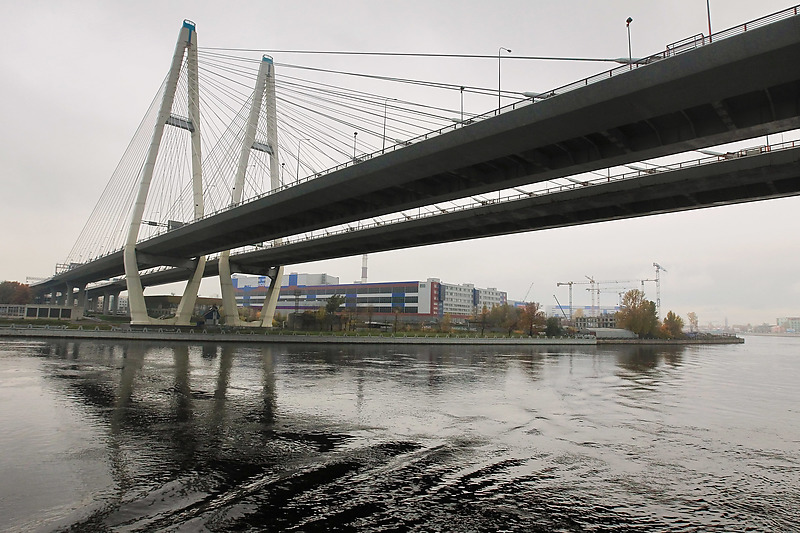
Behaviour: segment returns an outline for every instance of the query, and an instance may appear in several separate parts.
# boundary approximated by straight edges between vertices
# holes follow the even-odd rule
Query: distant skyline
[[[503,46],[514,51],[503,58],[502,84],[508,90],[541,92],[610,68],[608,63],[517,61],[513,56],[628,57],[627,17],[633,18],[630,30],[633,57],[659,52],[667,44],[708,30],[705,0],[679,0],[668,2],[562,0],[558,2],[510,0],[501,4],[455,0],[432,2],[413,0],[400,4],[360,1],[337,3],[304,1],[237,5],[208,2],[168,2],[105,3],[84,1],[6,3],[0,25],[4,82],[0,88],[0,152],[4,226],[0,234],[0,280],[24,281],[27,276],[47,276],[66,258],[166,72],[182,20],[195,21],[201,47],[494,54]],[[568,299],[568,287],[557,287],[556,282],[653,278],[653,261],[663,265],[661,291],[662,311],[696,312],[701,323],[774,323],[777,317],[800,315],[800,258],[796,228],[800,198],[793,198],[484,239],[369,255],[370,281],[414,280],[435,277],[450,283],[468,283],[505,290],[511,299],[522,299],[532,282],[531,298],[547,306]],[[481,60],[275,55],[281,61],[469,85],[496,87],[497,61]],[[787,1],[710,1],[714,32],[793,6]],[[327,272],[347,282],[360,278],[361,256],[310,264],[286,265],[287,272]],[[574,291],[575,305],[589,305],[591,298],[583,285]],[[466,101],[472,112],[484,112],[497,103]],[[205,280],[202,294],[220,294],[217,281]],[[771,141],[800,139],[797,131],[770,136]],[[653,283],[645,287],[648,298],[656,300]],[[764,144],[764,137],[740,145]],[[616,300],[615,294],[602,294],[601,300]]]

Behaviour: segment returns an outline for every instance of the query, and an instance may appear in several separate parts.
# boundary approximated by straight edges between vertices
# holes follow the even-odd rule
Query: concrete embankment
[[[354,335],[348,336],[297,333],[291,334],[262,333],[254,331],[218,332],[199,329],[175,330],[160,328],[131,331],[119,329],[112,330],[90,329],[71,329],[18,326],[0,328],[0,338],[45,338],[88,339],[187,342],[285,343],[364,344],[419,344],[442,345],[594,345],[598,342],[594,337],[536,338],[524,337],[516,337],[480,338],[454,335],[446,336],[419,336],[400,334],[389,336]]]
[[[411,334],[383,335],[332,335],[313,333],[302,333],[284,334],[259,331],[238,330],[234,331],[216,331],[199,328],[187,329],[145,328],[141,330],[133,330],[116,328],[111,330],[90,327],[79,329],[67,329],[60,327],[0,326],[0,338],[46,338],[166,341],[175,342],[226,342],[251,343],[386,344],[473,345],[593,345],[644,345],[648,346],[673,345],[743,344],[743,338],[730,335],[722,336],[708,336],[691,339],[631,339],[584,337],[535,338],[519,336],[515,337],[478,337],[462,335],[418,336]]]
[[[724,336],[713,336],[690,339],[601,339],[597,339],[597,344],[612,344],[617,345],[621,344],[632,345],[646,345],[650,346],[665,345],[697,345],[720,344],[742,344],[746,341],[742,338],[730,335]]]

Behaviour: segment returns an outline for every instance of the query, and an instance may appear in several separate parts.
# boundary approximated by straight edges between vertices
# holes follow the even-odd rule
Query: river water
[[[220,345],[85,341],[0,341],[0,531],[698,531],[800,531],[800,338],[748,337],[745,345],[672,347],[462,347],[414,346]]]

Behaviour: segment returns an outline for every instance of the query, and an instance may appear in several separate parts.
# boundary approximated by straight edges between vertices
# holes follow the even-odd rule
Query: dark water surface
[[[745,345],[653,348],[623,347],[540,348],[197,345],[129,342],[0,341],[0,530],[29,531],[777,531],[800,531],[800,338],[748,337]]]

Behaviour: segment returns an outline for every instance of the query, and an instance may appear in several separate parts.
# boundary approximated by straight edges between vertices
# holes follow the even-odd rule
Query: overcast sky
[[[25,281],[26,276],[51,276],[56,263],[65,259],[165,75],[183,18],[196,22],[200,47],[496,54],[500,45],[521,56],[627,57],[626,17],[632,17],[631,38],[634,57],[659,52],[667,44],[707,30],[705,0],[641,1],[475,1],[215,2],[149,1],[127,2],[4,2],[0,19],[0,118],[0,178],[3,226],[0,230],[0,279]],[[529,298],[551,306],[554,294],[566,305],[568,290],[555,284],[592,276],[598,280],[652,278],[654,260],[668,269],[662,276],[662,308],[684,315],[694,310],[702,323],[774,323],[776,317],[800,314],[800,259],[797,232],[800,199],[795,198],[517,235],[369,255],[369,281],[419,280],[434,277],[450,282],[504,289],[512,299],[522,299],[533,283]],[[382,59],[381,74],[487,87],[496,87],[497,61]],[[521,91],[544,91],[611,67],[602,63],[503,61],[503,88]],[[791,6],[786,0],[711,0],[711,19],[715,32]],[[326,272],[348,283],[360,277],[361,257],[286,267],[288,271]],[[374,61],[329,57],[302,57],[304,63],[363,71],[375,66]],[[590,297],[583,287],[575,289],[575,304],[589,305]],[[216,285],[205,281],[202,291],[209,296],[220,292]],[[275,56],[276,61],[301,62],[301,58]],[[615,294],[602,294],[601,303],[613,303]],[[656,299],[653,284],[647,287],[648,298]]]

